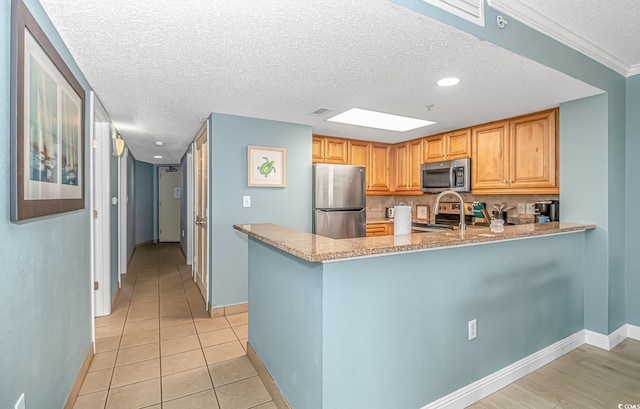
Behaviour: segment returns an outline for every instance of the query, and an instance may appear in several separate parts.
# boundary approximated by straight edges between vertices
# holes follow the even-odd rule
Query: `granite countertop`
[[[492,233],[489,227],[468,227],[463,236],[459,230],[418,233],[403,235],[344,239],[338,240],[308,233],[274,224],[247,224],[233,225],[234,229],[304,260],[312,262],[326,262],[336,260],[413,251],[428,250],[474,244],[566,233],[594,229],[596,225],[560,222],[504,226],[504,231],[499,233]]]

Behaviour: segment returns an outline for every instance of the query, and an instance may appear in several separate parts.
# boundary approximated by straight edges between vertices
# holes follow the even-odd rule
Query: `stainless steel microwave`
[[[471,184],[471,158],[425,163],[421,165],[421,192],[438,193],[447,190],[452,190],[458,192],[470,192]]]

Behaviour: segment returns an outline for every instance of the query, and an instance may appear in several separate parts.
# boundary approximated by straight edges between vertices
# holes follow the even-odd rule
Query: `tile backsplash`
[[[416,205],[429,205],[430,220],[433,221],[433,206],[437,194],[425,194],[414,196],[367,196],[367,218],[374,219],[380,219],[385,217],[385,208],[398,205],[402,202],[407,205],[412,205],[412,214],[415,218]],[[559,200],[559,195],[474,195],[467,193],[462,193],[465,202],[479,201],[486,203],[487,209],[491,212],[494,204],[498,203],[506,202],[508,207],[513,205],[514,209],[508,212],[509,218],[517,216],[517,203],[530,203],[545,200]],[[452,202],[456,200],[454,196],[449,196],[442,199],[447,202]],[[560,214],[562,217],[562,210]]]

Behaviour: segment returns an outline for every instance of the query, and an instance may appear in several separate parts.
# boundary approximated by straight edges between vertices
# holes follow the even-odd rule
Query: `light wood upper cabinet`
[[[508,188],[509,152],[509,125],[508,121],[500,121],[472,128],[472,190],[489,189],[503,189]]]
[[[557,188],[557,169],[556,165],[557,149],[557,132],[556,109],[535,114],[519,117],[510,121],[510,130],[511,138],[510,153],[511,157],[510,166],[510,176],[509,181],[511,189],[548,188]]]
[[[540,194],[544,193],[553,194],[559,193],[557,165],[557,109],[545,111],[472,128],[472,192],[480,193]]]
[[[390,147],[388,144],[378,143],[356,140],[349,140],[349,149],[348,163],[352,165],[366,166],[366,178],[367,182],[366,187],[366,191],[376,191],[385,192],[390,190],[389,175]]]
[[[395,145],[395,174],[396,178],[395,191],[420,191],[420,168],[423,157],[423,139],[419,139]]]
[[[339,138],[327,137],[314,134],[312,142],[312,163],[319,163],[348,164],[348,140]]]
[[[423,147],[423,162],[427,163],[445,160],[451,160],[471,157],[471,128],[466,128],[449,132],[443,134],[435,135],[424,138]]]

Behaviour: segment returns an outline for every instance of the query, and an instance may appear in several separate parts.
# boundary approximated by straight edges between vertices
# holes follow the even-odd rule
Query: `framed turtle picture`
[[[248,186],[253,187],[286,187],[286,148],[278,148],[254,146],[248,146],[247,152],[248,158]]]

